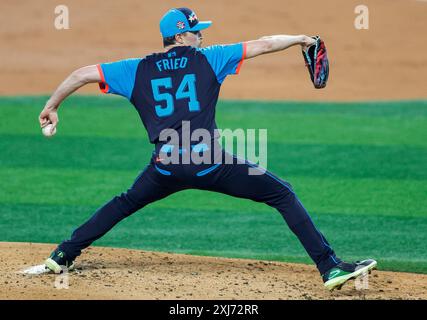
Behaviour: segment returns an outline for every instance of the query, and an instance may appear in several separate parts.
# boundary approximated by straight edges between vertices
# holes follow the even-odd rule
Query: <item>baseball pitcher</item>
[[[199,21],[194,11],[187,8],[175,8],[168,11],[160,21],[160,31],[163,38],[164,50],[144,57],[83,67],[73,72],[56,90],[47,102],[39,117],[41,128],[51,124],[53,131],[58,124],[58,109],[62,101],[79,88],[89,83],[98,83],[103,93],[121,95],[130,101],[137,110],[151,142],[154,146],[150,163],[142,171],[127,191],[115,197],[96,211],[91,218],[73,232],[70,239],[63,241],[45,262],[46,266],[55,273],[61,272],[63,266],[72,269],[76,258],[86,248],[109,231],[118,223],[149,204],[182,190],[195,189],[214,191],[237,197],[264,203],[278,210],[314,262],[323,278],[324,284],[328,289],[340,288],[346,281],[361,275],[376,267],[377,261],[370,259],[348,263],[341,261],[323,235],[316,227],[289,184],[272,173],[223,150],[218,141],[215,119],[215,110],[221,85],[228,75],[238,74],[244,61],[261,55],[284,50],[298,44],[306,54],[319,41],[318,37],[281,35],[268,36],[255,40],[225,45],[202,46],[202,31],[211,25],[211,21]],[[317,79],[314,87],[323,87],[326,83],[328,72],[321,67],[312,69],[311,76]],[[184,138],[202,128],[211,135],[211,140],[201,139],[192,142]],[[259,174],[250,174],[250,170],[260,170]],[[325,51],[315,62],[325,56]]]

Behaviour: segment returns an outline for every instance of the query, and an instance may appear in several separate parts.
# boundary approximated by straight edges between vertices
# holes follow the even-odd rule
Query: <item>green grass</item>
[[[268,128],[268,169],[291,183],[315,222],[326,236],[340,257],[346,259],[377,258],[380,269],[427,273],[427,126],[427,101],[351,103],[329,103],[221,101],[217,109],[217,122],[220,128]],[[72,230],[86,220],[100,206],[129,187],[150,158],[152,149],[135,109],[122,98],[75,96],[66,101],[60,110],[60,125],[55,138],[45,139],[41,133],[36,119],[47,97],[0,97],[0,241],[23,241],[57,243],[68,237]],[[311,263],[304,250],[278,213],[265,205],[210,192],[187,190],[148,206],[118,225],[95,245],[135,248],[179,253]]]

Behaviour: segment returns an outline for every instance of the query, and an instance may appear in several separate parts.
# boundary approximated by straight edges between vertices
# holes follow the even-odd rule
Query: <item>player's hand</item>
[[[51,124],[53,125],[52,130],[53,132],[56,127],[59,121],[58,115],[56,109],[49,106],[45,106],[39,116],[39,121],[41,128],[45,127],[46,125]]]
[[[301,45],[302,50],[306,50],[317,41],[311,37],[307,36],[303,36],[302,38]]]

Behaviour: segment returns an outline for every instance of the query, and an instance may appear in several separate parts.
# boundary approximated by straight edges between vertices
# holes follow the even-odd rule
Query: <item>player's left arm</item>
[[[58,87],[46,103],[44,108],[40,114],[39,117],[40,126],[43,127],[52,122],[53,126],[52,131],[53,131],[57,124],[59,120],[58,119],[57,110],[64,99],[65,99],[75,91],[81,87],[89,83],[98,83],[102,81],[101,76],[96,65],[90,65],[76,70],[69,75]]]
[[[265,36],[260,38],[260,39],[248,41],[246,43],[246,52],[245,59],[253,58],[260,55],[274,52],[281,51],[293,46],[297,45],[301,45],[302,49],[306,48],[315,42],[314,38],[304,35],[274,35],[270,36]]]

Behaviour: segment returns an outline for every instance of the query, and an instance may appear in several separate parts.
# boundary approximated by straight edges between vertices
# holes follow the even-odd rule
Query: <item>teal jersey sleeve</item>
[[[216,75],[218,82],[221,83],[225,80],[226,76],[232,74],[238,74],[241,66],[246,55],[246,43],[236,43],[238,44],[224,45],[215,45],[204,48],[198,49],[207,59],[213,70]]]
[[[105,93],[110,93],[120,95],[125,97],[131,99],[132,94],[135,82],[135,79],[138,66],[142,59],[127,59],[109,63],[104,63],[97,65],[102,80],[99,84],[101,91]]]

